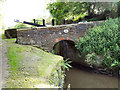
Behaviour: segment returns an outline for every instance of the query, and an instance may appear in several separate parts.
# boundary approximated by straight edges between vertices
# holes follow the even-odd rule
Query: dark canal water
[[[73,66],[69,71],[66,71],[66,75],[65,79],[64,88],[66,88],[70,86],[70,88],[118,88],[118,78],[116,77],[111,77],[107,75],[98,74],[93,72],[91,72],[81,69],[79,69]],[[54,49],[55,53],[55,54],[60,55],[67,58],[70,58],[73,62],[78,60],[79,59],[77,54],[75,53],[79,53],[78,52],[74,46],[75,45],[74,42],[70,41],[61,41],[55,45],[53,49]]]
[[[66,71],[66,76],[65,80],[64,87],[68,87],[69,83],[70,84],[70,88],[118,88],[118,78],[114,77],[112,77],[105,75],[98,74],[94,73],[81,70],[74,67],[73,67],[69,70],[71,71]]]

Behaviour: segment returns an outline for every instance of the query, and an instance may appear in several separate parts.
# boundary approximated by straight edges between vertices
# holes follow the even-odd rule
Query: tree
[[[86,4],[88,4],[89,3],[83,2],[54,2],[56,3],[49,4],[47,8],[47,10],[48,8],[50,12],[54,18],[61,19],[67,18],[69,16],[73,16],[81,14],[79,13],[84,13],[86,10],[87,7],[88,9],[89,5],[87,5],[87,6],[86,8]]]
[[[84,17],[85,15],[91,18],[93,18],[93,17],[98,15],[101,14],[101,18],[103,16],[105,16],[106,19],[106,15],[109,14],[110,14],[112,18],[113,16],[116,17],[117,11],[117,3],[115,2],[56,2],[54,3],[48,4],[48,7],[47,8],[50,12],[53,17],[54,18],[60,20],[65,19],[69,19],[73,17],[85,18]]]
[[[84,2],[54,2],[56,3],[48,4],[47,10],[48,9],[53,17],[54,18],[60,21],[61,20],[65,19],[69,19],[77,16],[81,14],[81,13],[84,14],[85,13],[87,9],[85,8],[89,8],[85,6],[90,6],[86,4],[88,3]]]

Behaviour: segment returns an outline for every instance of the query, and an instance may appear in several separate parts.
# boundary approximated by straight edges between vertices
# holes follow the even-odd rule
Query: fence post
[[[65,24],[65,18],[63,21],[63,24]]]
[[[45,19],[43,19],[43,26],[45,26]]]
[[[56,25],[59,25],[59,21],[57,19],[56,21]]]
[[[55,24],[54,21],[56,20],[52,19],[52,26],[56,25]]]
[[[73,17],[72,19],[74,20],[76,18]]]
[[[36,21],[37,20],[33,19],[35,25],[36,22]]]
[[[81,20],[81,18],[79,18],[79,23]]]

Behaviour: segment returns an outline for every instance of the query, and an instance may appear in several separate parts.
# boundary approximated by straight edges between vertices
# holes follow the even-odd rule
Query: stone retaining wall
[[[17,33],[16,29],[7,29],[6,31],[5,29],[5,34],[6,38],[16,38],[17,37]]]

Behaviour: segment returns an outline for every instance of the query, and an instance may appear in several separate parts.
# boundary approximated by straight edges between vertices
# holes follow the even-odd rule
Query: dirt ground
[[[4,32],[0,31],[0,90],[5,87],[9,74],[8,67],[9,69],[7,62],[7,58],[6,54],[7,52],[6,43],[2,38],[2,33]]]
[[[2,40],[0,38],[0,90],[2,87]]]
[[[0,39],[0,61],[1,59],[0,64],[0,89],[5,87],[6,82],[8,78],[9,74],[8,67],[9,69],[7,62],[6,52],[7,52],[6,46],[6,42],[4,40]]]
[[[5,86],[7,82],[6,82],[9,76],[9,70],[8,72],[9,67],[7,63],[7,59],[8,60],[6,55],[7,53],[6,43],[3,39],[2,42],[2,88],[5,88]]]

